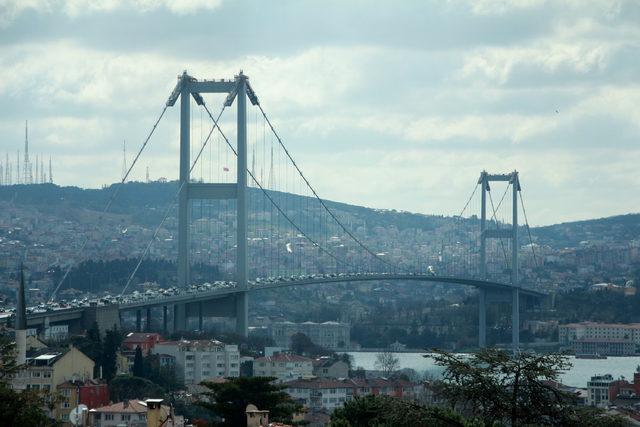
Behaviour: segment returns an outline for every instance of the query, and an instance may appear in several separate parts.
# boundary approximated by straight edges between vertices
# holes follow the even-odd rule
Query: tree
[[[399,369],[399,358],[395,356],[392,352],[388,351],[384,351],[377,354],[376,359],[374,365],[376,369],[382,371],[383,376],[388,378],[396,371]]]
[[[113,378],[109,384],[110,398],[113,401],[121,401],[127,399],[160,398],[165,396],[165,390],[158,385],[146,379],[129,375],[118,375]]]
[[[292,400],[284,390],[284,386],[270,383],[276,378],[268,377],[240,377],[230,378],[223,383],[202,382],[208,391],[204,393],[208,400],[199,401],[199,405],[209,410],[222,419],[221,426],[246,427],[246,416],[245,411],[248,404],[255,404],[259,409],[271,411],[269,415],[270,420],[291,423],[293,414],[301,410],[302,406]]]
[[[292,335],[290,339],[291,344],[290,347],[293,352],[297,354],[311,356],[321,356],[330,355],[332,352],[324,348],[313,343],[311,339],[306,335],[299,332]]]
[[[433,358],[436,364],[445,368],[442,379],[436,383],[436,392],[450,404],[451,408],[462,410],[482,419],[485,424],[507,423],[513,426],[528,425],[552,425],[575,426],[582,425],[617,426],[622,420],[618,417],[609,417],[599,412],[592,412],[590,418],[581,418],[584,413],[576,408],[574,396],[560,391],[553,385],[561,372],[567,370],[570,366],[566,356],[557,354],[539,354],[523,353],[513,356],[504,351],[496,349],[484,349],[470,356],[454,354],[434,349],[434,354],[424,356]],[[595,424],[588,424],[590,419],[594,420]]]
[[[482,425],[477,422],[466,421],[459,415],[449,410],[433,407],[425,407],[395,398],[387,396],[373,395],[367,395],[362,397],[358,397],[346,402],[342,408],[338,408],[331,414],[331,427],[348,427],[393,426],[402,425],[420,427],[444,427]]]
[[[15,343],[6,336],[4,335],[0,335],[0,386],[8,385],[12,375],[19,371],[21,367],[16,363],[16,356]]]
[[[176,378],[175,366],[161,366],[159,355],[150,353],[150,350],[143,359],[144,377],[145,378],[169,391],[177,390],[180,386]]]
[[[145,377],[145,370],[144,361],[141,348],[137,346],[135,351],[133,368],[132,370],[133,376],[140,377]]]
[[[111,329],[106,331],[100,357],[100,363],[103,368],[103,374],[104,378],[109,379],[113,378],[117,372],[117,358],[116,354],[120,347],[123,339],[123,335],[115,326]]]
[[[0,414],[2,414],[2,425],[17,426],[47,426],[51,424],[49,419],[43,408],[49,405],[44,395],[36,392],[27,390],[19,392],[11,389],[10,382],[11,376],[21,370],[22,366],[17,364],[16,359],[16,351],[14,342],[4,335],[0,335]]]

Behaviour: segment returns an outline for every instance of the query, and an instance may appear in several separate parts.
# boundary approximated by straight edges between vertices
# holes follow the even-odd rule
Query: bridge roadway
[[[509,292],[516,288],[512,285],[494,281],[430,275],[424,274],[347,274],[343,276],[290,280],[286,280],[269,283],[253,284],[246,290],[250,291],[295,286],[314,285],[332,283],[379,281],[413,281],[439,283],[465,285],[487,290]],[[119,304],[120,310],[125,311],[150,307],[156,307],[168,305],[198,302],[246,291],[232,286],[225,288],[220,288],[208,291],[187,293],[176,295],[145,299]],[[521,295],[539,298],[545,294],[526,288],[519,288]]]
[[[99,305],[94,303],[87,306],[29,314],[27,324],[31,327],[46,326],[50,324],[70,324],[70,331],[79,332],[90,327],[94,321],[98,323],[101,330],[109,329],[115,324],[119,327],[123,312],[136,312],[136,329],[142,330],[142,314],[146,311],[145,329],[150,330],[151,309],[157,307],[163,308],[162,328],[165,332],[169,331],[168,308],[173,312],[172,330],[187,330],[189,315],[196,315],[199,319],[199,328],[202,329],[203,317],[237,317],[237,296],[244,292],[295,286],[318,285],[332,283],[387,281],[411,281],[462,285],[477,287],[480,291],[480,323],[485,324],[486,303],[491,301],[514,302],[514,323],[519,317],[519,304],[515,303],[520,295],[535,299],[543,298],[544,294],[533,290],[495,281],[424,274],[339,274],[332,277],[305,278],[263,283],[251,282],[249,289],[241,289],[234,286],[221,287],[206,291],[186,292],[176,295],[145,298],[114,304]]]

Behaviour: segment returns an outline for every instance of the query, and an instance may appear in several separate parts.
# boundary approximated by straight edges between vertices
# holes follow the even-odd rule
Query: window
[[[114,420],[114,414],[110,414],[109,413],[105,414],[105,420]]]
[[[139,414],[139,420],[146,420],[146,414]]]
[[[69,420],[69,414],[65,413],[64,415],[63,413],[61,418],[64,422],[65,421]]]
[[[129,414],[122,414],[121,417],[122,420],[125,421],[129,421],[131,419],[131,415]]]
[[[329,390],[330,394],[336,394],[336,390],[337,389],[333,388]]]
[[[39,371],[32,371],[32,373],[31,377],[36,378],[40,378],[41,376],[41,372]]]
[[[43,377],[46,378],[51,378],[51,371],[47,371],[43,372]]]
[[[209,376],[210,374],[210,372],[208,371],[202,371],[202,375],[205,376]]]
[[[69,402],[68,401],[64,401],[66,402],[63,402],[62,407],[65,408],[69,408],[70,406]]]

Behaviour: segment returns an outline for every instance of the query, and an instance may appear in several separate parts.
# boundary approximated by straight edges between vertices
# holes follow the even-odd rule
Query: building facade
[[[283,354],[279,353],[271,356],[257,358],[253,362],[253,376],[260,377],[276,377],[278,382],[288,381],[300,378],[307,378],[313,376],[313,368],[312,359],[297,355]]]
[[[148,401],[134,400],[127,400],[110,405],[90,409],[89,414],[88,427],[147,427]],[[184,417],[173,414],[169,406],[163,405],[160,408],[160,419],[166,420],[162,425],[168,427],[184,427]]]
[[[559,326],[559,341],[561,345],[566,348],[571,348],[578,354],[599,354],[616,356],[640,354],[640,324],[636,323],[632,324],[616,324],[589,322],[581,322],[579,323],[565,324]]]
[[[175,359],[176,373],[185,385],[198,384],[203,381],[219,377],[239,377],[240,363],[240,357],[237,345],[228,345],[216,340],[181,340],[175,341],[158,342],[153,348],[152,353],[173,357]]]
[[[588,390],[587,403],[589,406],[602,407],[607,407],[610,402],[610,384],[614,381],[613,378],[609,373],[605,375],[598,375],[591,377],[587,384],[587,392]]]
[[[297,333],[302,333],[311,339],[313,343],[326,349],[335,350],[342,350],[349,349],[351,345],[350,338],[350,325],[345,323],[333,322],[316,323],[312,322],[297,323],[289,322],[278,322],[271,325],[271,337],[279,347],[289,348],[291,344],[291,336]]]

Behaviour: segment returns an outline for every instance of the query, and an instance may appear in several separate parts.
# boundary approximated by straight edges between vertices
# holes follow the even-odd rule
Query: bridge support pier
[[[519,289],[515,287],[512,291],[512,345],[514,354],[518,351],[519,347],[519,326],[520,322],[519,309]]]
[[[165,304],[165,306],[163,306],[163,333],[166,335],[168,332],[168,308]]]
[[[249,336],[248,335],[248,292],[241,292],[236,295],[236,333],[245,337]]]
[[[173,309],[174,318],[173,325],[173,332],[184,331],[187,329],[187,321],[186,304],[174,304]]]
[[[479,338],[478,345],[480,349],[486,347],[486,305],[487,303],[486,290],[482,288],[478,289],[479,304]]]
[[[137,309],[136,312],[136,332],[141,332],[142,330],[142,313],[140,309]]]
[[[203,306],[202,301],[199,301],[198,304],[198,327],[199,331],[203,331]]]
[[[146,332],[150,332],[152,329],[152,324],[151,307],[147,307],[146,310],[146,315],[145,330]]]

